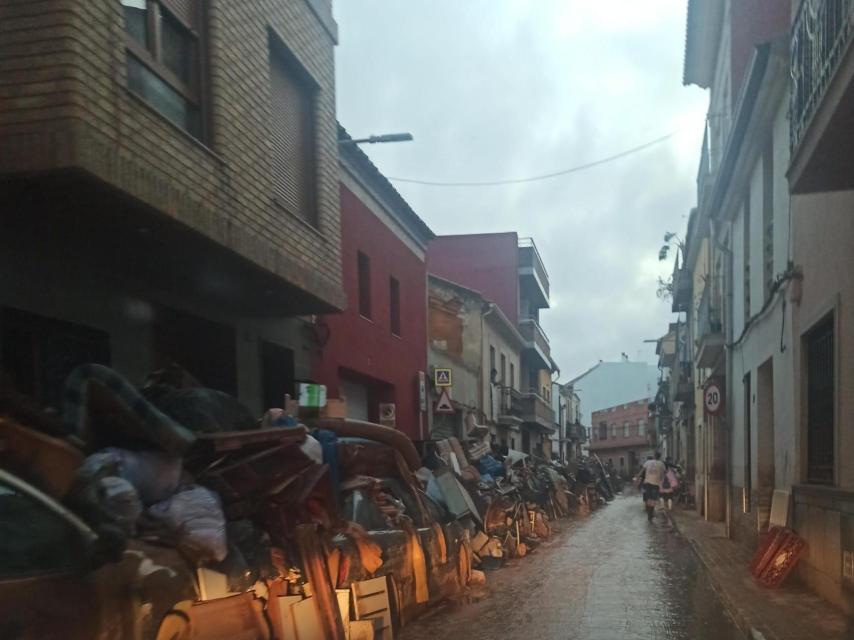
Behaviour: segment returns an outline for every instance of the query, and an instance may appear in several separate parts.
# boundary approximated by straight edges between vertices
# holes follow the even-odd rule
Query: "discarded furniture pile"
[[[174,561],[159,574],[184,584],[165,590],[162,579],[149,595],[136,595],[135,625],[151,638],[392,638],[396,628],[431,604],[464,590],[471,577],[472,550],[468,533],[455,517],[461,511],[447,510],[428,498],[429,488],[416,475],[421,462],[410,440],[398,431],[370,423],[315,419],[299,425],[292,407],[270,410],[260,421],[233,397],[204,387],[176,367],[155,373],[141,390],[107,367],[85,364],[71,374],[66,384],[61,419],[40,410],[15,392],[0,393],[0,468],[49,495],[84,521],[99,538],[110,540],[114,562],[145,549],[172,549]],[[149,562],[148,575],[133,577],[131,590],[153,579]]]
[[[474,438],[464,447],[456,437],[431,442],[425,451],[424,466],[418,473],[426,484],[428,496],[447,508],[467,530],[471,537],[474,565],[482,569],[496,568],[509,558],[523,557],[551,536],[553,520],[572,515],[584,515],[615,496],[606,470],[597,458],[566,464],[511,450],[501,457],[484,439]],[[476,571],[477,580],[485,580]]]

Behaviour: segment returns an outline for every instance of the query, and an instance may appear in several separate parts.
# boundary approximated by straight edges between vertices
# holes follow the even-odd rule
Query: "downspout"
[[[486,303],[484,306],[486,309],[485,313],[482,308],[481,321],[481,349],[479,373],[481,393],[481,405],[485,405],[485,398],[483,380],[483,375],[485,352],[485,343],[486,337],[484,329],[486,317],[494,311],[495,307],[495,303]],[[493,396],[494,390],[490,370],[489,375],[489,412],[488,417],[493,426],[495,421],[494,410],[494,400]],[[486,416],[486,412],[483,412]]]
[[[734,424],[733,397],[733,361],[732,352],[729,348],[733,340],[733,325],[734,321],[733,310],[733,252],[721,243],[716,232],[714,220],[710,219],[710,234],[712,238],[712,251],[719,251],[725,255],[724,288],[724,303],[726,307],[726,316],[724,341],[726,345],[724,355],[726,359],[725,382],[726,425],[723,431],[724,442],[725,486],[725,534],[728,539],[732,537],[733,498],[732,493],[732,429]],[[714,262],[710,273],[713,275]]]

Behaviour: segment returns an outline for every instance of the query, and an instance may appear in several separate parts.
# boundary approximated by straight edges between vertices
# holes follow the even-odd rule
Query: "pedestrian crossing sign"
[[[452,370],[449,368],[436,368],[434,372],[434,383],[436,387],[448,387],[452,386]]]
[[[442,389],[442,390],[436,405],[435,412],[441,414],[452,414],[456,411],[453,406],[447,389]]]

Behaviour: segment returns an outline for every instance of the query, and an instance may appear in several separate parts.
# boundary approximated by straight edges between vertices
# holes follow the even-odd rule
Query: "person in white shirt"
[[[659,497],[661,484],[664,479],[666,470],[665,464],[661,460],[661,453],[657,451],[654,458],[646,461],[643,466],[639,475],[648,521],[652,522],[654,515],[654,509]]]

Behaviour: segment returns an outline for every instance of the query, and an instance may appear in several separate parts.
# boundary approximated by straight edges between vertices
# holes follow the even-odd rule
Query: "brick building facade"
[[[649,417],[649,399],[642,399],[601,410],[592,413],[591,437],[589,448],[591,453],[599,456],[603,463],[611,465],[624,477],[629,477],[635,474],[640,466],[654,451],[656,440],[655,429]]]
[[[309,377],[311,337],[295,316],[342,309],[339,202],[333,51],[337,36],[329,0],[250,0],[238,3],[189,0],[70,0],[61,3],[0,0],[4,26],[0,54],[0,184],[4,202],[0,220],[0,332],[2,365],[24,389],[43,397],[65,370],[81,359],[104,359],[135,382],[164,361],[179,361],[206,383],[235,393],[257,410],[279,399],[300,378]],[[26,331],[32,352],[16,348]]]

